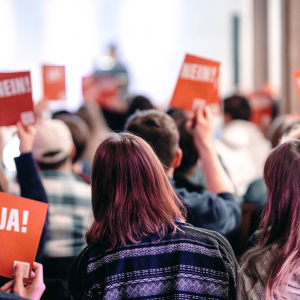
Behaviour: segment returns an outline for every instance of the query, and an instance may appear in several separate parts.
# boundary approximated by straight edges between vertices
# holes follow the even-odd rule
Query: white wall
[[[141,93],[149,96],[157,106],[165,107],[170,100],[185,53],[197,55],[216,60],[221,62],[221,80],[220,85],[221,95],[225,96],[233,92],[232,55],[232,15],[237,14],[246,17],[247,13],[242,4],[245,0],[101,0],[29,0],[25,1],[13,0],[0,0],[0,71],[7,70],[32,70],[34,100],[39,101],[42,95],[41,66],[42,62],[66,65],[67,87],[67,106],[71,109],[76,109],[82,101],[81,90],[81,76],[91,71],[93,61],[96,56],[105,54],[107,44],[113,42],[118,43],[120,58],[127,65],[131,76],[131,83],[130,90],[134,93]],[[246,75],[250,66],[250,62],[243,72],[243,84],[251,86],[250,77]]]

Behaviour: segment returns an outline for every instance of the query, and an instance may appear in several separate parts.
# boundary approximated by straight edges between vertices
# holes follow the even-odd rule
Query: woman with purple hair
[[[264,178],[268,192],[268,197],[260,227],[258,244],[246,252],[241,260],[241,267],[238,277],[238,288],[237,299],[241,300],[246,299],[264,299],[268,300],[275,299],[300,299],[300,229],[299,225],[300,213],[300,140],[285,143],[275,148],[266,160],[264,168]]]

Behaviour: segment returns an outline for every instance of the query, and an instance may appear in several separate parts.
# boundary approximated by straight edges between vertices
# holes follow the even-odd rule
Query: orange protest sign
[[[218,62],[198,57],[187,54],[184,60],[174,92],[170,105],[171,107],[175,107],[187,110],[191,110],[193,105],[194,100],[205,100],[210,106],[214,113],[220,113],[220,101],[218,91],[219,69],[220,63]]]
[[[24,280],[25,282],[29,280],[34,261],[39,243],[47,212],[48,204],[3,193],[0,193],[0,271],[0,275],[5,277],[12,278],[13,276],[13,268],[16,263],[22,263],[25,268]]]
[[[43,65],[43,78],[44,96],[44,100],[65,100],[66,98],[65,77],[65,66],[59,66]]]
[[[6,126],[15,125],[20,119],[24,125],[31,124],[35,122],[35,118],[33,110],[32,94],[30,76],[30,72],[15,72],[13,73],[0,73],[0,126]]]
[[[273,116],[273,106],[274,106],[272,98],[264,91],[255,91],[249,95],[249,102],[251,109],[251,114],[250,121],[256,124],[265,135],[272,120]]]
[[[294,71],[294,76],[295,80],[298,93],[299,100],[300,102],[300,69]]]

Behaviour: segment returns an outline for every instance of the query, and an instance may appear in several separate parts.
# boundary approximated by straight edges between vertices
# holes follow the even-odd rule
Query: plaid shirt
[[[93,219],[91,200],[91,187],[73,173],[55,170],[50,170],[41,172],[42,181],[48,197],[49,205],[49,224],[44,254],[47,257],[65,257],[76,256],[82,251],[85,246],[84,237],[88,227]]]

